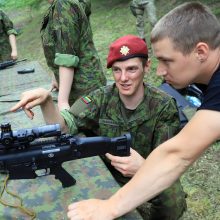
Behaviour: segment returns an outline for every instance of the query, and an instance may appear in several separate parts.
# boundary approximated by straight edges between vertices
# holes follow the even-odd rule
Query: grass
[[[220,174],[219,176],[220,166],[219,160],[220,154],[220,144],[216,143],[206,151],[206,153],[190,167],[188,171],[183,175],[181,179],[184,189],[188,195],[187,200],[188,208],[182,219],[187,220],[220,220]],[[92,0],[92,12],[91,21],[94,37],[95,44],[97,48],[105,71],[108,79],[112,79],[111,71],[107,70],[105,65],[108,49],[108,45],[114,40],[122,35],[131,34],[136,34],[135,19],[130,12],[129,7],[129,1],[125,0]],[[27,58],[30,60],[37,60],[49,72],[48,77],[50,77],[50,72],[46,64],[41,45],[40,36],[39,32],[42,18],[48,6],[47,1],[43,1],[37,9],[28,7],[19,9],[7,8],[7,12],[14,21],[16,27],[21,29],[22,33],[17,40],[18,44],[19,58]],[[178,0],[165,1],[163,0],[157,0],[156,2],[158,17],[160,17],[174,7],[179,4],[186,1]],[[152,56],[152,68],[150,73],[146,76],[145,80],[154,85],[160,85],[161,79],[155,76],[157,61]],[[220,17],[220,0],[200,0],[205,4],[209,5],[215,14]],[[148,32],[150,32],[150,26],[147,25]]]

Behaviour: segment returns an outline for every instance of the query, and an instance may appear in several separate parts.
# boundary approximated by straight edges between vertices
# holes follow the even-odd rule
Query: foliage
[[[40,4],[43,0],[6,0],[8,1],[4,0],[1,0],[0,3],[0,7],[2,3],[2,8],[4,5],[4,7],[8,9],[8,8],[12,9],[13,8],[20,8],[25,7],[38,8]]]

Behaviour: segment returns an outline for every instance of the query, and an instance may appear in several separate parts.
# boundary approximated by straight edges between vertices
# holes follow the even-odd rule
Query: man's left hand
[[[122,173],[123,176],[129,177],[133,177],[138,170],[141,166],[145,160],[138,152],[131,148],[130,155],[131,156],[125,157],[121,157],[112,155],[108,153],[107,152],[106,157],[111,161],[111,165],[114,166],[115,169]]]

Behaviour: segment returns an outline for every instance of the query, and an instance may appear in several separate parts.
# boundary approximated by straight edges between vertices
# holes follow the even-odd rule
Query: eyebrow
[[[175,59],[171,58],[170,58],[162,56],[157,56],[159,57],[155,57],[159,60],[173,61]]]
[[[136,64],[132,64],[126,67],[127,68],[139,66]],[[112,68],[120,68],[120,67],[116,65],[112,65]]]

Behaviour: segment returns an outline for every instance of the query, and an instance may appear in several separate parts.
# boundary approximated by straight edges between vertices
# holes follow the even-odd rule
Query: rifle
[[[1,123],[0,142],[0,173],[9,173],[9,179],[33,179],[37,177],[52,174],[61,182],[63,187],[68,187],[74,185],[76,181],[62,166],[62,162],[83,158],[99,155],[103,155],[108,152],[114,155],[121,156],[129,156],[131,144],[131,136],[129,133],[118,137],[111,138],[99,136],[95,137],[78,137],[68,134],[61,133],[60,124],[49,125],[28,129],[23,129],[15,131],[12,131],[10,123]],[[42,170],[48,171],[43,174],[37,174]]]
[[[1,70],[14,65],[20,62],[26,61],[28,59],[24,59],[20,60],[11,60],[5,61],[0,63],[0,70]]]

